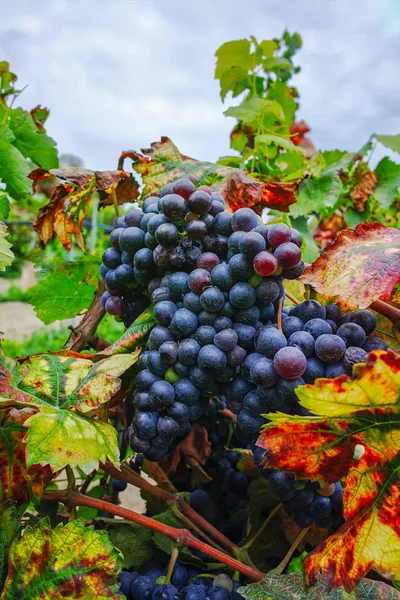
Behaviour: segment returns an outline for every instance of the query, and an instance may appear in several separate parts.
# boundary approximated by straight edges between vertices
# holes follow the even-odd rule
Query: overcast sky
[[[223,116],[218,82],[214,80],[215,50],[226,41],[255,35],[259,40],[280,36],[283,30],[297,31],[303,36],[303,48],[297,55],[303,71],[294,79],[301,95],[300,115],[312,128],[312,140],[317,147],[357,150],[372,132],[391,134],[400,133],[400,0],[35,0],[0,0],[0,60],[9,60],[12,70],[19,75],[19,86],[29,85],[18,101],[27,109],[41,103],[52,111],[46,128],[58,143],[59,152],[81,155],[87,167],[95,169],[115,169],[120,150],[145,148],[162,135],[168,135],[184,154],[211,161],[230,153],[228,134],[235,120]]]

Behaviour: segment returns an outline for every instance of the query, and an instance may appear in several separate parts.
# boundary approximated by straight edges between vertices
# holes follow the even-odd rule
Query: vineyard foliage
[[[187,490],[169,481],[189,469],[196,488],[211,480],[204,467],[212,451],[205,428],[197,422],[189,436],[177,446],[167,466],[144,461],[143,470],[158,484],[153,486],[127,466],[129,456],[122,433],[132,419],[131,395],[138,362],[155,321],[151,305],[116,339],[104,340],[97,329],[104,313],[99,300],[105,286],[98,274],[100,256],[107,243],[105,235],[93,240],[86,224],[98,214],[110,231],[113,219],[181,177],[219,192],[232,212],[248,206],[270,223],[281,222],[303,234],[302,255],[307,267],[299,281],[286,281],[289,306],[310,297],[349,310],[371,307],[378,318],[377,335],[389,344],[389,351],[375,350],[348,375],[299,386],[296,390],[303,416],[271,412],[256,444],[265,451],[263,466],[294,474],[295,479],[317,481],[323,488],[344,481],[344,524],[330,536],[314,527],[302,534],[310,550],[302,564],[303,575],[271,570],[264,577],[253,565],[268,545],[249,553],[260,508],[260,498],[270,498],[271,490],[255,468],[250,448],[245,449],[238,470],[249,475],[248,531],[240,546],[217,538],[218,561],[246,577],[239,592],[246,598],[344,598],[353,590],[357,599],[400,598],[400,357],[396,352],[400,347],[400,165],[387,156],[374,165],[374,151],[377,143],[400,154],[400,135],[371,134],[361,149],[318,151],[308,135],[311,127],[296,118],[301,97],[292,80],[300,68],[294,60],[303,43],[299,34],[285,32],[280,39],[257,41],[254,37],[227,42],[217,50],[215,77],[219,82],[222,102],[232,101],[223,114],[234,121],[229,143],[234,154],[210,163],[188,157],[165,135],[145,149],[122,151],[116,170],[98,171],[74,167],[60,168],[56,145],[44,129],[50,111],[38,105],[29,112],[15,106],[21,92],[7,62],[0,62],[0,271],[4,271],[14,262],[7,220],[30,217],[36,238],[36,249],[27,256],[38,270],[38,282],[30,292],[30,303],[45,326],[62,319],[84,316],[61,350],[13,359],[0,350],[0,600],[46,598],[119,598],[117,577],[122,567],[138,569],[160,549],[174,556],[177,539],[182,561],[207,573],[212,533],[206,526],[196,545],[185,544],[189,538],[173,532],[189,526],[196,537],[204,523],[188,504]],[[151,533],[130,515],[109,510],[119,502],[110,482],[116,478],[139,486],[152,516]],[[276,526],[272,515],[267,522],[280,536],[285,553],[300,532],[288,516]],[[125,517],[121,522],[109,519],[110,514]],[[233,416],[231,412],[229,443],[233,434]],[[293,547],[305,542],[301,536]]]

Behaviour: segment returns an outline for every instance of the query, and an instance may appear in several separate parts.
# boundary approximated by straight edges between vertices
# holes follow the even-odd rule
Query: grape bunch
[[[208,577],[201,574],[200,569],[177,562],[174,566],[169,583],[165,583],[168,569],[168,565],[164,559],[163,563],[156,560],[152,560],[145,563],[139,571],[122,571],[119,575],[120,588],[119,594],[126,596],[127,600],[244,600],[237,590],[240,584],[221,572],[216,575],[212,580]]]
[[[241,369],[240,389],[237,381],[233,383],[228,393],[228,407],[238,413],[237,433],[247,440],[255,441],[261,428],[266,421],[261,415],[270,412],[279,411],[292,414],[301,413],[294,390],[300,385],[313,382],[318,378],[334,378],[341,375],[351,375],[354,364],[364,362],[368,352],[377,349],[387,349],[386,343],[380,338],[372,335],[377,325],[376,315],[368,310],[360,310],[342,315],[340,308],[336,305],[325,306],[314,300],[308,300],[287,311],[282,312],[282,333],[272,323],[259,329],[255,337],[255,352],[248,356]],[[282,502],[285,509],[300,527],[307,527],[314,522],[320,527],[337,528],[342,523],[342,500],[343,490],[340,482],[321,489],[317,482],[295,480],[291,474],[285,474],[275,470],[267,469],[263,473]],[[255,447],[254,458],[256,465],[260,465],[263,459],[263,449]]]
[[[315,300],[307,300],[288,310],[282,309],[282,332],[272,321],[258,328],[255,334],[253,351],[248,354],[241,367],[241,375],[230,383],[225,392],[228,408],[238,415],[237,426],[242,439],[254,441],[266,420],[260,415],[270,412],[278,411],[286,413],[305,414],[297,403],[296,388],[300,385],[313,383],[318,378],[334,378],[341,375],[351,375],[354,364],[365,361],[367,353],[375,349],[387,349],[386,343],[379,337],[372,335],[377,325],[376,315],[368,310],[359,310],[342,315],[340,308],[333,304],[325,306]]]
[[[322,488],[318,482],[307,480],[295,480],[292,474],[285,473],[272,469],[265,469],[261,466],[264,459],[264,449],[257,447],[254,452],[254,461],[263,477],[265,477],[277,495],[285,510],[293,519],[298,526],[302,528],[310,527],[314,522],[317,526],[333,530],[337,530],[343,523],[343,487],[340,481]]]
[[[298,277],[304,269],[300,251],[301,235],[282,223],[267,227],[261,224],[257,215],[251,209],[239,209],[234,218],[226,211],[223,197],[206,186],[201,186],[196,190],[194,184],[185,178],[162,187],[160,197],[150,196],[143,202],[143,210],[136,208],[117,218],[109,238],[111,246],[104,251],[100,272],[106,283],[106,292],[102,295],[101,302],[108,313],[122,318],[126,326],[130,325],[133,321],[148,305],[148,297],[159,285],[165,274],[178,270],[188,272],[195,268],[199,257],[203,252],[212,252],[222,260],[230,260],[237,255],[231,266],[246,279],[248,273],[263,277],[280,274],[284,277],[291,279]]]

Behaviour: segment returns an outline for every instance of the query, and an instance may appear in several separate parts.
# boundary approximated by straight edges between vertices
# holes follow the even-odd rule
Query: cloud
[[[39,103],[51,108],[48,130],[57,141],[61,152],[71,152],[82,157],[88,167],[103,169],[115,167],[121,149],[147,147],[162,135],[171,137],[183,153],[211,161],[229,152],[229,133],[234,121],[223,116],[218,84],[213,78],[215,49],[225,41],[255,35],[259,40],[279,36],[285,27],[302,33],[304,45],[297,58],[303,69],[295,81],[301,93],[300,116],[311,125],[313,141],[321,148],[338,147],[356,149],[364,143],[372,132],[397,133],[400,127],[396,109],[400,83],[398,77],[400,58],[397,23],[398,5],[388,0],[362,2],[339,0],[321,3],[314,0],[248,0],[244,3],[240,0],[111,0],[76,2],[69,0],[37,0],[33,3],[22,0],[0,0],[0,57],[9,61],[21,85],[30,84],[19,100],[27,109]]]

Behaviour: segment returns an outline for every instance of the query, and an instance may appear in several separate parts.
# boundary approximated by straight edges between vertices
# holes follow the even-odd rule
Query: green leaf
[[[278,44],[273,40],[263,40],[259,45],[262,49],[263,54],[265,58],[272,58],[276,49],[278,49]]]
[[[27,444],[26,451],[28,467],[35,464],[44,465],[49,464],[55,472],[62,469],[66,466],[79,467],[87,475],[99,467],[99,463],[110,460],[115,466],[119,466],[119,453],[117,433],[113,426],[92,418],[87,418],[69,411],[57,409],[42,409],[42,412],[37,413],[29,418],[25,423],[29,428],[26,440]]]
[[[353,164],[352,161],[353,154],[345,151],[337,150],[326,151],[321,152],[326,164],[326,173],[341,170],[349,170],[350,166]]]
[[[266,575],[262,581],[238,588],[238,592],[247,600],[345,600],[349,597],[346,591],[341,589],[328,592],[326,588],[321,583],[308,590],[304,589],[303,575],[300,573],[293,573],[288,575]],[[355,590],[352,596],[355,600],[399,600],[400,594],[393,588],[385,583],[364,578],[360,583]]]
[[[229,69],[233,67],[241,67],[248,72],[252,67],[252,60],[250,54],[250,41],[246,39],[230,41],[220,46],[216,52],[217,62],[215,73],[215,78],[220,79],[223,74]]]
[[[14,256],[13,252],[11,250],[11,245],[6,238],[8,235],[8,230],[5,224],[0,221],[0,271],[5,271],[6,267],[8,267],[12,263]]]
[[[62,523],[52,530],[48,519],[42,519],[35,527],[27,526],[21,540],[13,542],[10,551],[8,575],[1,600],[33,600],[48,599],[59,600],[67,598],[81,598],[87,600],[117,600],[121,598],[117,593],[119,587],[117,575],[121,569],[123,560],[120,553],[111,543],[105,531],[95,531],[93,527],[85,527],[83,520],[73,520],[63,527]]]
[[[292,65],[290,61],[282,57],[271,57],[263,61],[263,66],[265,70],[266,71],[270,71],[275,69],[288,68],[292,68]]]
[[[23,156],[29,158],[39,166],[46,169],[50,169],[58,167],[58,158],[54,140],[47,135],[44,131],[39,131],[30,113],[20,108],[11,111],[8,124],[15,137],[14,145],[16,146]]]
[[[220,95],[223,103],[225,99],[228,92],[231,91],[234,99],[236,97],[246,89],[251,89],[252,85],[248,72],[244,69],[240,67],[233,67],[224,73],[223,73],[220,79]]]
[[[34,309],[38,318],[46,325],[58,320],[62,320],[73,317],[89,307],[94,298],[98,280],[98,263],[94,256],[89,255],[79,262],[63,263],[57,259],[51,264],[44,277],[29,291],[32,295],[30,302]]]
[[[282,108],[284,112],[286,123],[291,124],[294,120],[294,116],[297,108],[296,103],[293,97],[293,92],[291,88],[285,83],[279,80],[275,82],[269,84],[268,94],[267,98],[270,100],[276,100]]]
[[[390,205],[395,198],[399,197],[400,175],[400,165],[395,163],[389,157],[384,157],[378,164],[375,170],[375,173],[377,177],[377,184],[374,191],[374,195],[380,204],[382,208],[389,208]]]
[[[268,112],[272,113],[279,119],[284,120],[285,117],[282,108],[276,100],[267,100],[254,96],[252,96],[242,102],[239,106],[231,107],[224,111],[223,115],[233,117],[245,123],[252,123],[260,118]]]
[[[97,409],[112,398],[122,385],[119,376],[134,364],[139,356],[139,352],[107,358],[94,364],[90,359],[76,357],[76,353],[65,352],[57,355],[40,355],[27,359],[21,367],[16,360],[0,355],[3,397],[0,398],[0,407],[14,406],[36,408],[39,412],[30,416],[23,425],[29,428],[25,439],[27,466],[37,464],[44,465],[49,464],[55,472],[67,465],[80,467],[87,475],[108,457],[117,466],[119,462],[119,454],[116,430],[110,425],[91,415],[86,417],[86,413]]]
[[[10,202],[7,193],[3,192],[0,189],[0,220],[7,219],[9,215],[10,209]]]
[[[124,558],[123,568],[137,570],[147,561],[153,558],[155,549],[152,539],[152,531],[149,529],[135,523],[130,523],[126,522],[121,523],[115,520],[114,523],[107,527],[110,539],[113,544],[122,554]]]
[[[257,135],[255,139],[256,143],[258,142],[263,143],[267,145],[274,144],[285,149],[290,152],[296,152],[302,154],[304,153],[300,146],[296,146],[288,139],[278,135],[266,134],[261,135]]]
[[[375,138],[382,144],[386,147],[398,153],[400,153],[400,134],[394,135],[381,135],[375,134]]]
[[[6,185],[6,190],[14,199],[19,199],[30,192],[31,188],[31,184],[28,178],[31,169],[29,167],[24,157],[18,149],[13,144],[15,137],[9,128],[4,124],[0,124],[0,178]]]
[[[323,213],[328,214],[330,209],[334,207],[341,195],[343,188],[341,180],[338,174],[334,173],[327,173],[318,178],[313,176],[302,181],[297,192],[297,202],[291,205],[289,210],[295,217],[308,215],[314,212],[319,214]]]
[[[291,218],[291,225],[298,231],[302,234],[303,238],[302,253],[302,257],[305,262],[312,264],[319,256],[319,250],[312,233],[309,228],[307,224],[307,219],[303,217],[299,217],[297,218]]]
[[[351,206],[346,208],[343,215],[346,222],[353,230],[358,224],[369,220],[370,216],[368,209],[368,204],[367,209],[362,213],[352,208]]]
[[[3,510],[3,512],[0,511],[0,590],[2,589],[7,576],[8,564],[8,554],[12,541],[18,536],[22,526],[15,506],[11,506],[8,508]]]

